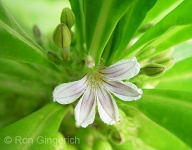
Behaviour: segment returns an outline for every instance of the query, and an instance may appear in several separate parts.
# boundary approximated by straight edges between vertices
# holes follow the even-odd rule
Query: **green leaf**
[[[192,14],[187,11],[192,7],[192,1],[190,0],[185,0],[177,7],[153,27],[144,34],[125,54],[120,57],[122,58],[127,57],[129,54],[129,58],[131,56],[133,56],[142,48],[147,44],[151,43],[152,41],[157,40],[161,37],[161,35],[165,34],[166,32],[170,32],[176,28],[176,29],[183,26],[187,25],[192,24]]]
[[[175,47],[175,49],[172,54],[171,56],[173,57],[176,62],[177,62],[181,61],[190,57],[192,57],[191,49],[192,45],[192,44],[191,40],[185,42],[181,44],[179,44],[179,45]]]
[[[150,45],[155,47],[156,49],[156,53],[157,53],[172,47],[183,42],[192,38],[192,25],[185,25],[187,26],[182,26],[176,27],[173,29],[167,32],[163,35],[157,40],[151,43],[147,46],[151,46]]]
[[[0,49],[0,58],[8,59],[25,62],[30,63],[34,63],[43,65],[51,67],[50,66],[50,64],[47,58],[46,54],[43,49],[34,42],[22,29],[14,19],[7,11],[2,5],[0,2],[0,34],[1,34],[0,38],[1,42]]]
[[[52,149],[54,143],[50,141],[50,142],[45,143],[48,138],[52,140],[53,141],[58,131],[59,126],[62,120],[64,115],[66,112],[66,108],[56,103],[52,103],[47,105],[41,109],[26,117],[8,126],[3,129],[1,129],[0,136],[2,140],[0,141],[0,145],[1,149],[18,150],[22,150],[35,149],[33,150],[40,149],[45,150]]]
[[[166,50],[170,48],[175,48],[172,46],[174,46],[183,42],[192,38],[192,25],[186,25],[182,26],[174,27],[174,29],[168,31],[164,34],[159,37],[158,40],[153,40],[155,41],[151,42],[144,47],[155,47],[155,53],[153,54],[156,54],[162,51]],[[175,50],[177,50],[176,48]]]
[[[75,23],[75,35],[78,40],[76,41],[78,46],[77,45],[77,49],[75,49],[81,53],[78,54],[82,54],[83,46],[82,42],[83,44],[85,41],[85,19],[83,7],[83,1],[71,0],[69,0],[71,5],[71,7],[75,15],[76,22]]]
[[[158,0],[154,7],[150,10],[145,19],[143,22],[144,24],[147,23],[152,23],[152,24],[156,23],[166,16],[169,13],[177,7],[180,3],[184,1],[185,0],[172,0],[166,1],[166,5],[164,0]]]
[[[37,83],[42,82],[46,84],[50,83],[54,83],[59,80],[59,75],[55,72],[54,74],[49,72],[51,71],[42,66],[34,65],[20,62],[12,61],[13,60],[0,59],[0,66],[1,74],[5,74],[17,77],[19,79],[16,81],[20,82],[22,80],[36,80]],[[40,74],[44,74],[44,77],[40,76]],[[13,69],[10,69],[11,68]]]
[[[120,2],[116,0],[105,1],[99,0],[95,0],[89,1],[91,0],[85,0],[84,11],[85,11],[86,33],[86,39],[87,47],[88,51],[90,54],[94,59],[97,65],[99,63],[102,53],[114,29],[120,19],[125,13],[128,9],[133,0],[123,0]]]
[[[131,107],[127,105],[120,105],[120,107],[128,117],[125,118],[121,116],[121,122],[116,124],[115,126],[117,126],[118,124],[117,130],[124,132],[127,130],[128,134],[124,134],[126,139],[125,143],[123,143],[119,145],[112,145],[117,149],[119,149],[126,150],[128,146],[130,150],[142,149],[149,150],[166,150],[170,149],[179,150],[189,150],[190,148],[176,136],[167,130],[148,118],[140,112]]]
[[[158,124],[174,134],[184,142],[191,147],[192,147],[192,142],[191,138],[192,128],[191,129],[192,124],[192,120],[190,119],[192,115],[192,93],[190,92],[181,91],[167,90],[159,90],[153,89],[155,90],[143,90],[143,94],[144,93],[142,97],[139,101],[130,103],[129,104],[133,106],[143,113],[149,118]]]
[[[171,89],[182,90],[186,90],[191,91],[192,89],[192,66],[191,68],[192,61],[192,57],[190,57],[188,58],[178,62],[169,70],[162,76],[157,80],[159,80],[159,84],[155,87],[158,88]]]
[[[157,0],[145,0],[139,1],[141,0],[135,0],[132,4],[131,6],[126,13],[121,19],[118,24],[114,32],[115,36],[114,35],[113,45],[111,51],[111,55],[113,56],[109,57],[112,59],[109,62],[109,64],[112,64],[112,61],[117,61],[114,59],[121,54],[126,48],[131,39],[142,22],[146,16],[147,12],[154,6]]]

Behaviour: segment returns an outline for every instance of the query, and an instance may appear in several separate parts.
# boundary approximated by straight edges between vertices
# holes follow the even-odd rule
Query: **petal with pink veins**
[[[88,86],[85,92],[82,97],[78,103],[75,108],[75,117],[77,125],[81,126],[85,128],[86,127],[90,124],[92,124],[95,118],[95,114],[96,104],[95,96],[94,92],[95,93],[92,87],[90,86]]]
[[[111,125],[119,121],[119,115],[118,108],[116,104],[116,103],[113,98],[104,88],[104,87],[99,86],[96,90],[97,101],[99,114],[101,119],[103,119],[101,120],[107,124]]]
[[[107,79],[103,81],[103,84],[107,90],[108,90],[112,93],[117,97],[122,100],[127,101],[135,100],[139,99],[142,95],[142,93],[143,93],[141,89],[137,88],[136,85],[133,84],[129,82],[114,81],[108,80]]]
[[[138,63],[136,58],[134,56],[134,58],[130,60],[131,59],[122,60],[116,63],[115,64],[108,67],[100,70],[100,74],[101,73],[106,77],[111,78],[117,80],[122,80],[129,79],[133,77],[138,74],[140,70],[140,66],[139,63]]]
[[[53,97],[54,101],[56,101],[61,104],[68,104],[73,102],[82,95],[87,85],[86,84],[86,80],[87,80],[86,76],[84,77],[80,80],[68,83],[65,83],[58,86],[54,89],[53,93]]]

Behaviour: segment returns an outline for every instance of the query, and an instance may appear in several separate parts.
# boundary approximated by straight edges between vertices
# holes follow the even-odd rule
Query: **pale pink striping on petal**
[[[95,95],[92,87],[88,86],[85,92],[82,97],[78,103],[75,108],[75,117],[77,125],[84,127],[88,126],[89,124],[93,123],[95,116],[95,110],[96,104]]]
[[[105,77],[112,78],[118,80],[130,79],[131,78],[138,74],[140,70],[140,66],[135,57],[133,59],[129,60],[130,59],[124,60],[122,60],[116,63],[115,64],[104,69],[101,69],[100,71]]]
[[[142,94],[142,90],[138,88],[133,84],[129,82],[113,81],[106,79],[104,81],[103,79],[103,84],[107,90],[108,90],[120,99],[127,101],[136,100],[140,98]]]
[[[106,91],[105,90],[103,87],[99,87],[96,89],[97,99],[98,109],[100,117],[106,124],[111,124],[109,125],[116,123],[118,120],[119,122],[119,115],[118,108],[116,104],[116,103],[111,95]]]
[[[65,83],[58,86],[54,89],[53,93],[53,97],[54,101],[58,101],[56,102],[63,104],[67,104],[71,103],[81,96],[83,93],[87,85],[86,84],[86,80],[87,80],[86,76],[84,77],[80,80],[68,83]]]

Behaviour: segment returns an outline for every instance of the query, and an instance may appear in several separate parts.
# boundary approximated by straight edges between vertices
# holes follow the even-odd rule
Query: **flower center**
[[[103,75],[97,72],[92,72],[87,74],[87,78],[88,84],[94,88],[101,86],[99,85],[103,82],[102,78],[103,80]]]

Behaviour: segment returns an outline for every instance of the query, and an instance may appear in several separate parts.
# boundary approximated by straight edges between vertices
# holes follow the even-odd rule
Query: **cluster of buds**
[[[167,50],[169,51],[164,51],[153,56],[148,60],[147,59],[146,65],[142,67],[139,74],[141,75],[145,75],[151,77],[156,77],[161,75],[168,69],[173,66],[174,62],[173,58],[171,57],[170,56],[172,52],[172,50]],[[150,47],[146,48],[137,54],[137,57],[140,59],[138,60],[142,60],[149,57],[149,56],[154,54],[155,50],[155,47]]]
[[[54,31],[53,36],[53,40],[56,46],[61,49],[61,56],[64,61],[68,61],[70,57],[70,47],[72,39],[71,31],[71,27],[75,24],[75,17],[72,11],[68,8],[64,8],[61,14],[60,20],[60,24],[58,24]]]

